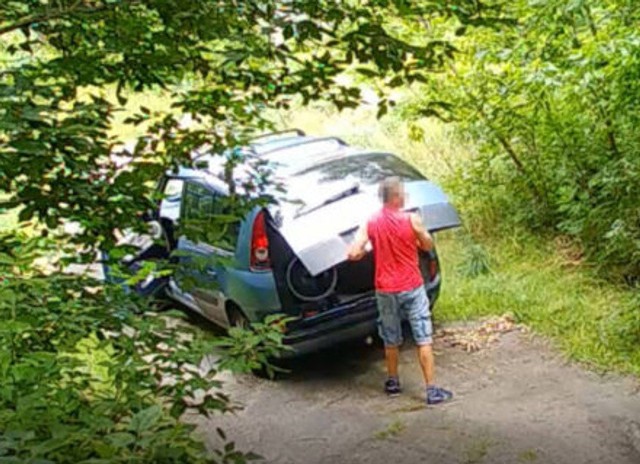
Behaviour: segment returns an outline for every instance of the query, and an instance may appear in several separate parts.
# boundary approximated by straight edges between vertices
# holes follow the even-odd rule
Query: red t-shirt
[[[419,267],[417,246],[415,233],[412,226],[410,217],[408,213],[387,208],[383,208],[368,221],[367,228],[368,237],[373,247],[375,270],[375,286],[377,291],[394,293],[412,290],[424,284]]]

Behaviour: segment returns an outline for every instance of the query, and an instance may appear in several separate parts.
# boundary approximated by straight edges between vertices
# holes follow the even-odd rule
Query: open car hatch
[[[369,217],[382,207],[378,195],[378,182],[367,185],[362,185],[346,194],[336,196],[330,193],[324,198],[322,192],[327,190],[319,189],[305,194],[315,206],[309,208],[302,214],[295,214],[295,208],[283,208],[272,214],[281,220],[271,222],[313,277],[347,260],[348,247],[352,242],[359,226],[366,223]],[[422,178],[418,180],[405,180],[406,203],[405,210],[419,212],[428,230],[434,232],[460,226],[460,218],[444,193],[437,185]],[[344,183],[344,179],[335,182]]]

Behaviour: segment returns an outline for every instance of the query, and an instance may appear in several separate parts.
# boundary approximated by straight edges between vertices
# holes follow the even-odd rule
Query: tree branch
[[[82,2],[78,1],[68,8],[62,9],[52,13],[36,14],[24,17],[11,24],[1,27],[0,28],[0,36],[12,32],[16,30],[30,27],[37,23],[42,23],[64,18],[66,16],[72,14],[90,14],[104,11],[115,4],[105,4],[100,6],[87,8],[79,8]]]
[[[487,126],[493,133],[497,140],[511,159],[520,175],[522,175],[525,181],[535,196],[541,201],[546,202],[546,197],[538,187],[531,174],[518,155],[510,142],[493,124],[491,119],[482,106],[478,98],[476,98],[469,92],[465,86],[462,86],[462,91],[470,101],[475,102],[475,109],[482,118]],[[453,64],[449,63],[450,70],[455,77],[460,79],[456,69]]]

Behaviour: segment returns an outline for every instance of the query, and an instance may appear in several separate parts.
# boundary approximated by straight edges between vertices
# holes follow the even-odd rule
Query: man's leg
[[[417,351],[419,362],[423,375],[424,380],[426,386],[430,386],[434,385],[434,361],[432,347],[432,343],[420,345],[417,346]]]
[[[453,396],[451,392],[435,386],[434,381],[434,363],[432,347],[432,326],[429,308],[429,302],[424,288],[422,286],[412,291],[401,294],[400,301],[402,308],[406,313],[410,322],[414,339],[417,346],[418,356],[426,387],[427,403],[431,405],[450,400]]]
[[[392,378],[398,378],[398,368],[399,350],[399,346],[385,346],[385,360],[388,376]]]
[[[402,333],[398,302],[395,294],[381,293],[377,293],[378,316],[378,326],[379,334],[385,345],[385,362],[388,375],[388,379],[385,383],[385,392],[390,395],[398,395],[401,391],[398,375],[399,353],[399,347],[402,343]]]
[[[432,326],[429,308],[429,302],[424,288],[422,286],[414,290],[402,293],[399,298],[402,312],[403,311],[410,323],[413,337],[417,347],[417,351],[418,359],[426,386],[433,385],[434,379],[434,361],[432,347]]]

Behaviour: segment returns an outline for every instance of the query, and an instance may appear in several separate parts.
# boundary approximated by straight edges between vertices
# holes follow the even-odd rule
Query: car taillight
[[[271,268],[269,253],[269,243],[266,231],[265,211],[261,211],[256,216],[253,225],[251,245],[250,267],[254,270],[267,270]]]
[[[429,278],[430,282],[432,282],[436,279],[438,271],[438,265],[437,261],[433,256],[429,261]]]

